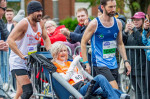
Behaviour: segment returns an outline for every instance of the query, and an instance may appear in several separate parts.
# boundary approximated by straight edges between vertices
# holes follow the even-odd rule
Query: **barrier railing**
[[[147,59],[146,54],[144,50],[146,50],[150,49],[150,46],[125,46],[128,58],[130,62],[131,67],[132,69],[131,74],[129,78],[127,77],[125,72],[122,74],[120,74],[121,76],[120,75],[121,82],[119,82],[124,84],[121,84],[121,87],[124,92],[129,92],[129,89],[134,89],[135,93],[135,97],[133,98],[138,99],[149,99],[150,95],[149,97],[149,92],[148,92],[150,84],[150,76],[149,78],[150,74],[149,75],[150,71],[150,68],[148,67],[150,64],[150,63]],[[119,65],[121,60],[121,56],[119,53],[115,55],[120,58],[118,58],[118,61]],[[82,48],[79,46],[77,47],[76,48],[74,54],[76,54],[76,50],[79,48]],[[93,66],[91,66],[92,74],[93,76]],[[92,48],[89,46],[87,46],[87,49]],[[124,76],[122,76],[123,74]],[[124,86],[126,87],[123,87]]]
[[[129,79],[124,79],[127,80],[125,81],[130,80],[130,82],[133,86],[133,83],[134,83],[134,88],[136,97],[135,99],[149,99],[150,95],[149,97],[148,89],[150,85],[149,84],[149,76],[150,68],[148,67],[150,62],[148,61],[146,55],[144,57],[143,54],[145,54],[145,49],[150,49],[150,47],[146,46],[125,46],[128,56],[128,58],[130,61],[132,68],[133,62],[133,60],[135,64],[134,65],[135,69],[134,69],[135,74],[134,75],[130,75]],[[41,79],[43,79],[44,80],[39,80],[39,85],[36,80],[36,73],[38,73],[40,68],[39,68],[38,64],[34,64],[33,70],[32,68],[32,73],[31,80],[33,81],[34,91],[34,95],[37,96],[48,97],[52,97],[52,94],[49,90],[50,85],[44,81],[46,81],[45,75],[44,74],[40,74]],[[9,52],[5,52],[5,55],[3,51],[0,51],[0,65],[1,75],[3,75],[2,72],[4,72],[5,68],[3,68],[3,63],[5,67],[8,67],[6,70],[9,73],[4,73],[3,80],[5,82],[7,82],[7,77],[9,80],[10,76],[9,71],[9,65],[8,62]],[[138,90],[139,86],[141,86],[141,98],[138,95],[137,88]],[[77,49],[82,48],[79,46],[75,48],[74,54],[76,54]],[[40,49],[40,51],[46,51],[44,47],[42,46]],[[68,48],[70,55],[72,55],[71,48],[70,50],[68,46]],[[119,62],[120,64],[121,58],[120,53],[119,56]],[[89,47],[91,46],[87,46],[87,49],[91,48]],[[135,58],[136,59],[132,59],[133,55]],[[134,82],[133,82],[133,78],[135,78],[134,81],[136,82]],[[143,69],[143,67],[144,65],[145,67],[145,69]],[[93,73],[93,67],[92,69],[92,75]],[[141,67],[141,71],[139,71],[140,69]],[[134,54],[134,55],[131,54],[135,53]],[[144,61],[145,62],[145,66],[144,63]],[[139,67],[136,66],[140,65],[139,66]],[[5,56],[6,55],[8,56]],[[145,61],[144,60],[145,58]],[[138,81],[139,80],[141,81]]]

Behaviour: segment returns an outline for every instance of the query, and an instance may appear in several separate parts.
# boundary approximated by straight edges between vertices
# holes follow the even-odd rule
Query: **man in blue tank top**
[[[81,43],[81,49],[83,60],[86,65],[86,69],[90,74],[91,70],[91,69],[87,60],[86,51],[87,51],[86,46],[87,42],[91,39],[92,57],[92,61],[93,67],[95,71],[95,75],[101,74],[105,76],[108,80],[112,86],[114,88],[118,89],[118,86],[116,81],[114,77],[117,76],[118,69],[117,62],[115,55],[117,47],[119,51],[124,60],[125,65],[127,69],[127,75],[129,75],[131,70],[131,67],[128,60],[127,59],[124,45],[122,39],[122,23],[117,19],[116,19],[113,17],[115,13],[116,9],[116,1],[114,0],[101,0],[101,7],[103,11],[103,14],[100,16],[91,21],[84,33]],[[114,74],[114,76],[112,75]]]

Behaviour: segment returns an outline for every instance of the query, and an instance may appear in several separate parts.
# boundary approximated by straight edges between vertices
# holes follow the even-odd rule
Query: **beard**
[[[32,19],[36,22],[40,22],[42,18],[42,15],[38,15],[36,16]]]
[[[114,16],[116,12],[115,11],[109,12],[105,9],[106,15],[110,16],[108,17],[113,17]]]

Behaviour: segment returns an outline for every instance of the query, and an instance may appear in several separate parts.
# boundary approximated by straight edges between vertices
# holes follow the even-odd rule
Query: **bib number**
[[[83,75],[79,74],[75,74],[70,78],[73,79],[74,82],[77,83],[83,80],[84,80]]]
[[[107,41],[103,42],[103,58],[111,58],[115,56],[117,46],[116,45],[116,41]]]
[[[35,53],[37,52],[37,46],[36,45],[34,46],[28,46],[28,55],[32,55],[30,54]]]

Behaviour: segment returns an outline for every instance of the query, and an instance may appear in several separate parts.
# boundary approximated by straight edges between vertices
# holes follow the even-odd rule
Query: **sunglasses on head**
[[[5,11],[6,11],[6,7],[0,7],[2,9]]]

